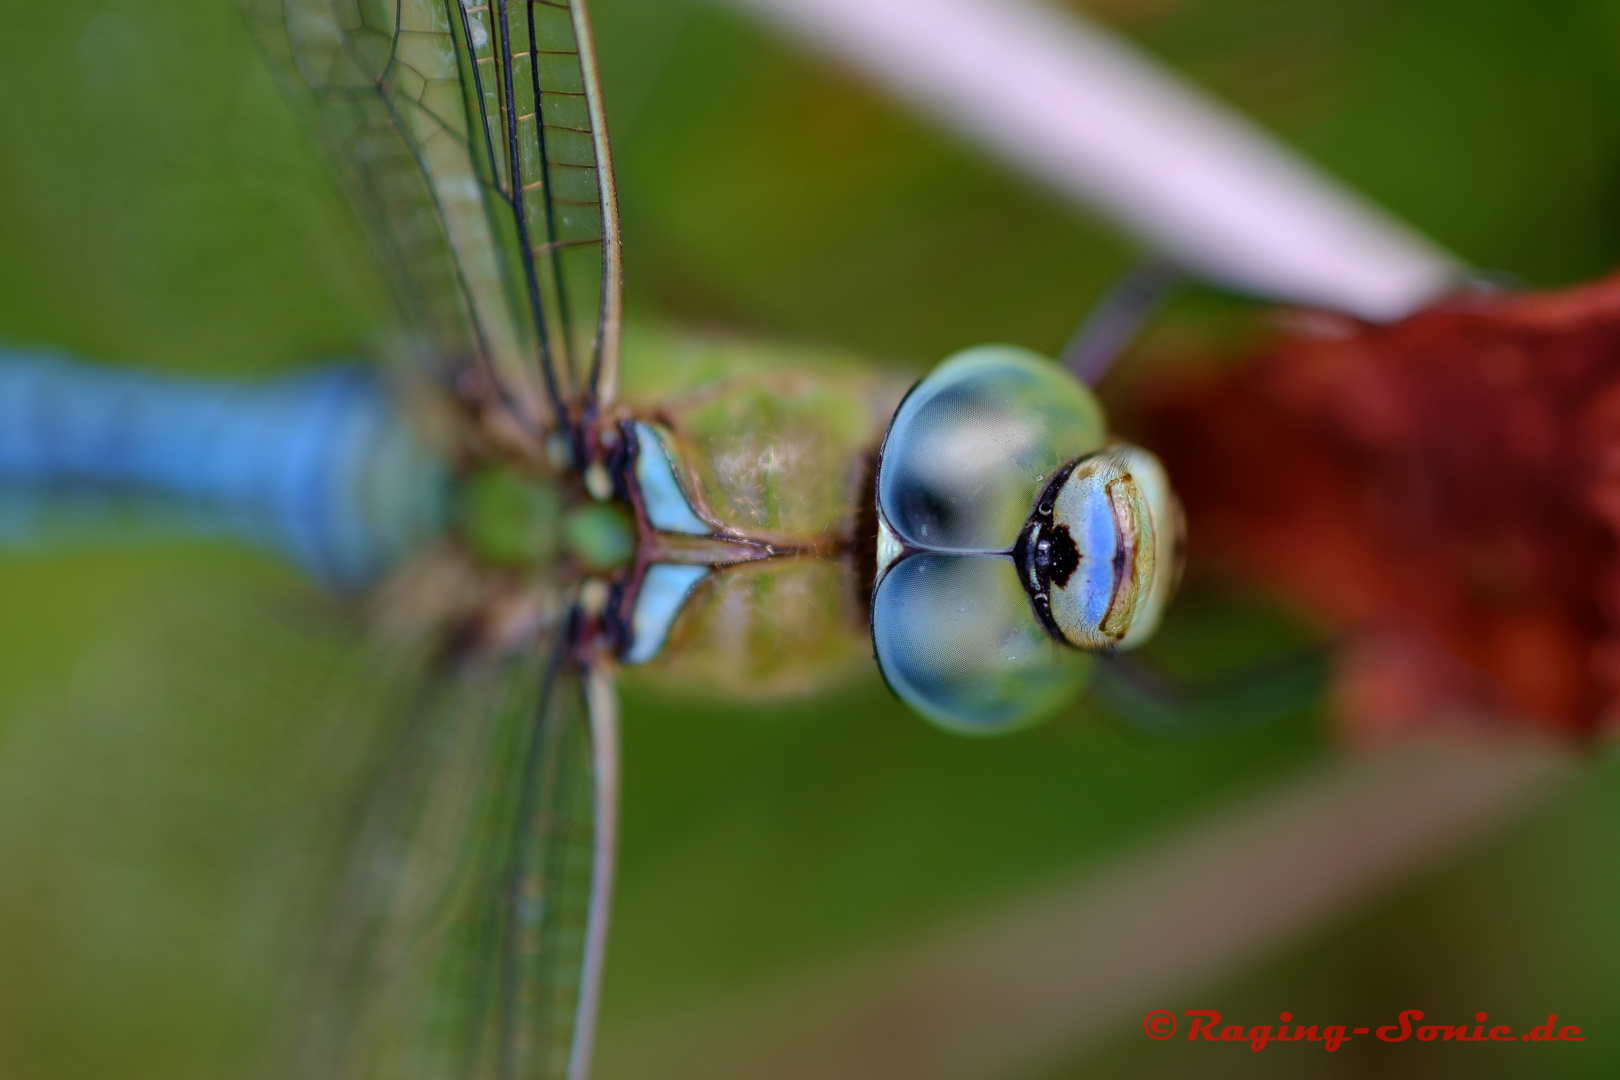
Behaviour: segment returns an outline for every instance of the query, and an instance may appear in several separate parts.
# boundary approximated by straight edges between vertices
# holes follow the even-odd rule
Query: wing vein
[[[544,202],[547,244],[545,248],[550,257],[557,295],[559,321],[565,328],[572,325],[566,283],[560,260],[556,222],[553,186],[550,181],[550,158],[544,135],[543,117],[544,107],[538,64],[531,61],[530,68],[535,104],[535,115],[542,125],[537,137]],[[538,53],[538,40],[531,3],[528,15],[530,52]]]
[[[510,204],[512,209],[529,303],[539,349],[543,377],[560,427],[570,436],[573,419],[564,407],[554,367],[551,342],[539,289],[538,274],[530,241],[526,207],[523,195],[521,154],[514,94],[508,0],[499,0],[500,35],[499,50],[504,62],[500,64],[502,110],[504,115],[509,162]],[[544,172],[544,141],[541,137],[541,168]],[[530,34],[532,39],[534,25],[530,18]]]
[[[523,956],[524,940],[523,927],[528,920],[524,908],[524,889],[533,872],[531,836],[546,837],[551,830],[552,809],[549,800],[542,801],[542,793],[555,786],[558,754],[546,752],[556,740],[551,738],[558,719],[552,706],[558,678],[572,636],[566,630],[560,635],[544,674],[525,759],[512,844],[510,872],[506,886],[506,931],[500,958],[500,1036],[497,1054],[497,1075],[505,1079],[516,1076],[519,1063],[517,1039],[522,1009],[520,994],[524,973]]]
[[[470,319],[469,325],[477,346],[477,362],[485,371],[504,405],[515,415],[522,415],[504,383],[494,372],[490,346],[485,336],[484,328],[478,319]],[[459,260],[451,259],[451,264],[456,283],[469,310],[474,309],[471,283],[466,278],[465,269]],[[404,130],[404,123],[395,106],[392,97],[380,83],[376,90],[377,96],[395,127]],[[430,183],[426,188],[437,218],[443,222],[445,209],[435,188]],[[426,173],[426,166],[415,143],[407,142],[408,150],[419,169]]]

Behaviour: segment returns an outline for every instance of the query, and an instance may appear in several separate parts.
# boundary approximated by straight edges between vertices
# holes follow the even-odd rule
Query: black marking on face
[[[1077,459],[1057,471],[1047,482],[1013,552],[1015,566],[1041,625],[1055,642],[1069,644],[1052,615],[1050,605],[1050,590],[1054,581],[1060,588],[1065,585],[1078,565],[1079,552],[1065,527],[1060,538],[1056,537],[1052,518],[1058,493],[1081,459]],[[1053,573],[1055,556],[1062,577]]]
[[[1059,588],[1064,588],[1078,565],[1081,556],[1067,526],[1058,525],[1051,529],[1047,554],[1048,562],[1047,568],[1050,581]]]

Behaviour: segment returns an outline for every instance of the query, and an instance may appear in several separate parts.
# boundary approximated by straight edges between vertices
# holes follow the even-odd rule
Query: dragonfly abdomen
[[[232,535],[283,551],[330,584],[350,589],[370,582],[391,561],[439,524],[445,468],[420,444],[376,378],[359,366],[336,365],[285,378],[258,382],[165,376],[78,361],[46,352],[0,351],[0,483],[5,485],[13,526],[3,531],[12,544],[27,541],[21,522],[49,520],[48,505],[70,497],[81,508],[75,517],[90,530],[108,523],[89,510],[100,499],[142,504],[171,523],[163,532]]]

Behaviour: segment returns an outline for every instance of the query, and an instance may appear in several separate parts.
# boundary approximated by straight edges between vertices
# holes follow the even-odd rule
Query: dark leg
[[[1187,683],[1167,674],[1146,662],[1125,656],[1105,657],[1096,667],[1092,683],[1092,693],[1128,729],[1153,737],[1194,737],[1217,734],[1263,723],[1320,703],[1328,682],[1329,652],[1324,647],[1272,660],[1207,682]]]
[[[1106,375],[1147,317],[1182,276],[1178,268],[1162,258],[1154,257],[1143,261],[1125,274],[1093,307],[1059,356],[1059,361],[1088,386],[1095,386]]]

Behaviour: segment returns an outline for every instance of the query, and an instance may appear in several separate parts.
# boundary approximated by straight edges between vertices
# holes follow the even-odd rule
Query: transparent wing
[[[243,0],[253,32],[290,93],[308,104],[329,150],[370,227],[402,303],[443,375],[476,364],[489,373],[511,408],[534,426],[556,416],[563,422],[613,395],[617,372],[620,312],[618,227],[607,138],[587,18],[582,2],[534,0]]]
[[[485,664],[441,679],[393,748],[359,824],[359,837],[309,986],[300,992],[297,1076],[389,1079],[490,1077],[582,1080],[588,1073],[612,876],[617,771],[615,698],[606,672],[581,672],[556,647],[550,654]]]

